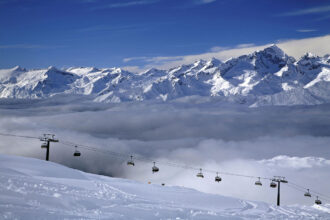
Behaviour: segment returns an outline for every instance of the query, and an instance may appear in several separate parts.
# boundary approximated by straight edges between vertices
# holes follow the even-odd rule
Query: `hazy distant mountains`
[[[201,60],[189,65],[183,65],[167,70],[152,69],[139,73],[133,73],[117,68],[98,69],[93,67],[70,68],[61,70],[51,67],[47,69],[29,70],[19,67],[0,70],[0,98],[29,99],[38,99],[51,97],[59,94],[64,95],[85,95],[97,102],[119,102],[153,100],[169,101],[178,98],[190,96],[218,97],[217,100],[235,102],[252,106],[277,105],[310,105],[330,103],[330,55],[320,57],[307,53],[297,61],[284,53],[281,49],[274,45],[261,51],[257,51],[251,54],[230,59],[225,62],[215,59],[207,61]]]

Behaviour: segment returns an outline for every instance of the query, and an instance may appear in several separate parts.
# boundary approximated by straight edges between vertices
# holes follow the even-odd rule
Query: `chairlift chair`
[[[260,186],[262,186],[262,184],[260,180],[260,177],[258,177],[258,179],[255,183],[255,185]]]
[[[80,151],[77,150],[77,146],[75,146],[75,150],[73,155],[74,157],[78,157],[82,155],[81,154]]]
[[[277,184],[272,180],[270,184],[271,189],[272,188],[276,188],[277,186]]]
[[[41,148],[47,148],[48,146],[48,145],[45,141],[43,144],[42,142]]]
[[[223,180],[222,179],[218,174],[218,172],[216,173],[217,175],[215,178],[215,182],[219,182]]]
[[[155,161],[154,163],[153,161],[154,165],[152,168],[152,172],[154,173],[159,171],[159,169],[156,165],[155,167]]]
[[[204,176],[202,172],[202,170],[201,168],[199,174],[198,172],[196,176],[202,178],[204,178]]]
[[[130,161],[127,162],[127,165],[134,166],[135,166],[135,164],[133,160],[133,156],[130,156],[131,160],[130,158]]]
[[[315,204],[320,205],[322,204],[321,200],[318,199],[318,197],[317,195],[315,202]]]
[[[310,194],[309,189],[306,190],[308,191],[304,193],[304,196],[309,197],[311,197],[311,192]]]

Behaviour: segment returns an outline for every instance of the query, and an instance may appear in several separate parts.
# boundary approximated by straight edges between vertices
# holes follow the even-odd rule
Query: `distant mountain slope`
[[[203,193],[192,189],[172,186],[162,186],[158,184],[144,184],[133,181],[90,174],[68,168],[58,164],[35,159],[4,155],[0,155],[0,219],[119,219],[227,219],[330,219],[329,205],[297,206],[299,205],[278,207],[261,202],[254,202],[216,195]]]
[[[59,70],[53,67],[39,70],[28,70],[18,67],[0,70],[0,98],[33,99],[50,97],[60,94],[73,94],[91,96],[96,102],[118,102],[152,100],[160,100],[165,101],[187,96],[219,96],[228,101],[241,103],[256,107],[266,105],[310,105],[330,103],[330,56],[318,57],[308,53],[297,61],[284,53],[281,49],[274,45],[257,52],[230,59],[224,62],[214,59],[208,61],[200,60],[188,65],[183,65],[167,70],[151,69],[141,73],[133,73],[117,68],[98,69],[93,67],[87,68],[70,68],[63,70]]]

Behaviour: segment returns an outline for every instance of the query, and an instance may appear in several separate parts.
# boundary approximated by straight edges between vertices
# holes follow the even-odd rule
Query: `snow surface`
[[[261,202],[246,201],[228,197],[204,193],[191,189],[173,186],[162,186],[158,184],[146,184],[133,181],[90,174],[65,167],[61,165],[36,159],[13,156],[0,155],[0,219],[7,219],[330,219],[330,205],[296,206],[288,206],[278,207]]]
[[[76,68],[72,67],[64,70],[59,70],[54,67],[37,70],[27,70],[20,67],[0,70],[0,98],[33,99],[47,98],[62,94],[91,96],[97,102],[119,102],[153,100],[168,101],[184,97],[193,96],[212,97],[217,96],[223,97],[225,101],[236,102],[254,107],[269,105],[310,105],[330,103],[330,59],[328,55],[320,57],[307,53],[297,61],[286,54],[277,46],[273,45],[261,51],[257,51],[251,54],[230,59],[224,62],[214,59],[207,61],[201,60],[189,65],[183,65],[167,70],[160,70],[153,68],[141,73],[133,73],[117,68],[108,68],[100,69],[93,67],[82,67]]]

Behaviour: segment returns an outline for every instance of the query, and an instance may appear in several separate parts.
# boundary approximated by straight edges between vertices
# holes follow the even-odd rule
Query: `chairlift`
[[[262,186],[262,184],[260,180],[260,177],[258,177],[258,179],[255,183],[255,185],[260,186]]]
[[[153,161],[154,165],[152,168],[152,172],[154,173],[159,171],[159,168],[155,166],[155,161],[154,163]]]
[[[75,146],[75,150],[73,155],[74,157],[78,157],[82,155],[81,154],[80,151],[77,150],[77,146]]]
[[[270,184],[271,189],[272,188],[276,188],[277,186],[277,185],[274,181],[273,179]]]
[[[48,146],[47,142],[43,142],[45,143],[42,143],[41,148],[47,148]]]
[[[222,179],[218,174],[218,172],[216,173],[217,175],[215,178],[215,182],[219,182],[223,180]]]
[[[316,196],[315,204],[320,205],[322,204],[321,200],[318,199],[318,196]]]
[[[309,189],[306,190],[308,191],[304,193],[304,196],[309,197],[311,197],[311,192],[310,194]]]
[[[131,160],[130,158],[130,161],[127,162],[127,165],[134,166],[135,166],[135,164],[133,160],[133,156],[130,156]]]
[[[196,174],[198,175],[195,176],[202,178],[204,178],[204,176],[202,172],[202,169],[200,167],[200,172]]]

